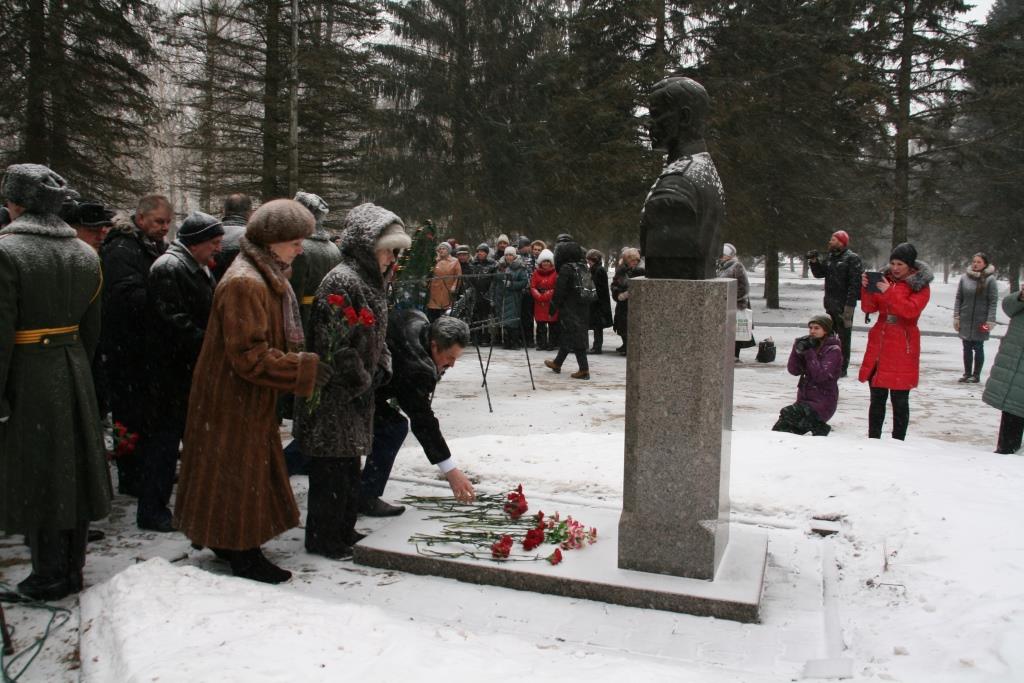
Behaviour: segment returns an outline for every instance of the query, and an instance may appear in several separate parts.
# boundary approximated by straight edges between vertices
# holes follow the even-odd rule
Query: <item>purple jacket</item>
[[[825,423],[832,417],[836,410],[838,401],[838,379],[842,371],[843,359],[840,339],[833,334],[824,338],[820,346],[798,353],[795,348],[791,352],[788,363],[788,371],[793,375],[799,375],[797,403],[808,404]]]

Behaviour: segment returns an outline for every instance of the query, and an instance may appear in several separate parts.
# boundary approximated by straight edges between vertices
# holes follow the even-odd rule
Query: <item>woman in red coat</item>
[[[909,391],[917,386],[919,377],[920,335],[917,322],[930,297],[929,283],[934,279],[931,270],[925,263],[918,261],[916,249],[910,243],[901,243],[891,253],[889,263],[875,289],[869,289],[868,273],[862,274],[861,308],[865,313],[878,313],[876,323],[869,333],[867,345],[858,380],[870,382],[869,438],[880,438],[886,411],[886,403],[890,396],[893,408],[893,438],[904,441],[909,421]]]
[[[531,276],[530,287],[530,293],[534,301],[534,318],[537,323],[536,346],[537,350],[553,350],[557,343],[557,330],[558,314],[550,312],[550,305],[553,298],[558,274],[554,267],[554,256],[550,250],[544,249],[539,255],[536,268]]]

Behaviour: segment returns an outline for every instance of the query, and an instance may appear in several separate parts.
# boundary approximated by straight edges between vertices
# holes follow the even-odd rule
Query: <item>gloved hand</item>
[[[318,388],[323,388],[330,380],[334,373],[332,366],[322,360],[318,360],[315,381],[315,386]]]
[[[844,307],[842,318],[843,322],[845,328],[848,329],[852,328],[854,314],[855,310],[854,306],[848,305]]]
[[[805,255],[805,260],[812,262],[816,262],[819,257],[819,252],[816,250],[809,250]]]
[[[628,300],[629,296],[629,292],[624,292],[620,294],[619,294],[617,298],[618,301],[624,301]]]
[[[794,343],[794,348],[798,353],[802,353],[814,347],[814,340],[809,334],[796,339]]]
[[[954,318],[953,325],[954,330],[959,333],[960,327],[960,322],[959,318]]]

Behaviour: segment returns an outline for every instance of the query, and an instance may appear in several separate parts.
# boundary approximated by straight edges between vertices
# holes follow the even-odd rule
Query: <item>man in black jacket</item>
[[[446,478],[456,499],[471,502],[475,496],[474,488],[466,475],[457,468],[431,406],[434,389],[446,370],[454,365],[470,341],[469,326],[463,321],[450,316],[443,316],[431,323],[422,312],[411,309],[393,311],[389,316],[386,342],[391,353],[393,374],[390,383],[376,390],[373,448],[362,474],[359,513],[370,516],[391,516],[401,514],[405,508],[381,500],[394,461],[409,431],[409,423],[430,462],[438,467]],[[395,408],[394,403],[408,416],[409,421]]]
[[[253,212],[251,199],[248,195],[241,193],[236,193],[227,197],[224,202],[222,222],[224,229],[224,234],[221,244],[221,250],[215,257],[215,265],[212,269],[213,274],[217,281],[221,280],[226,271],[240,251],[240,239],[244,236],[247,223]]]
[[[152,364],[143,427],[139,444],[141,480],[137,517],[138,528],[163,532],[173,531],[172,516],[168,508],[181,440],[184,433],[193,371],[201,350],[214,295],[215,281],[209,266],[220,249],[224,231],[221,221],[203,212],[194,212],[182,222],[175,240],[168,249],[153,265],[149,273],[147,290],[148,354],[159,361]]]
[[[116,219],[101,248],[103,275],[101,348],[108,384],[113,419],[123,424],[130,432],[137,433],[141,430],[148,383],[148,354],[146,346],[146,326],[147,278],[151,266],[166,249],[165,238],[171,225],[174,210],[168,199],[161,195],[147,195],[140,199],[135,215],[126,221]],[[119,474],[118,491],[138,496],[138,471],[134,456],[126,455],[116,459]]]
[[[824,293],[824,309],[832,319],[834,333],[841,339],[843,358],[842,377],[846,377],[850,359],[850,346],[854,312],[860,295],[862,267],[861,258],[848,248],[849,236],[845,230],[839,230],[833,233],[828,243],[829,253],[827,261],[820,263],[818,252],[812,251],[807,253],[808,265],[815,278],[825,278]]]

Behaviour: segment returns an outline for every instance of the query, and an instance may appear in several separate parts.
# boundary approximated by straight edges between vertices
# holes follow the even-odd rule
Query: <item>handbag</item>
[[[758,349],[756,357],[756,361],[763,363],[770,363],[775,360],[777,351],[773,339],[769,337],[758,344]]]
[[[737,309],[736,314],[736,324],[735,341],[740,342],[745,342],[752,339],[753,317],[751,309],[748,308],[744,309]]]

